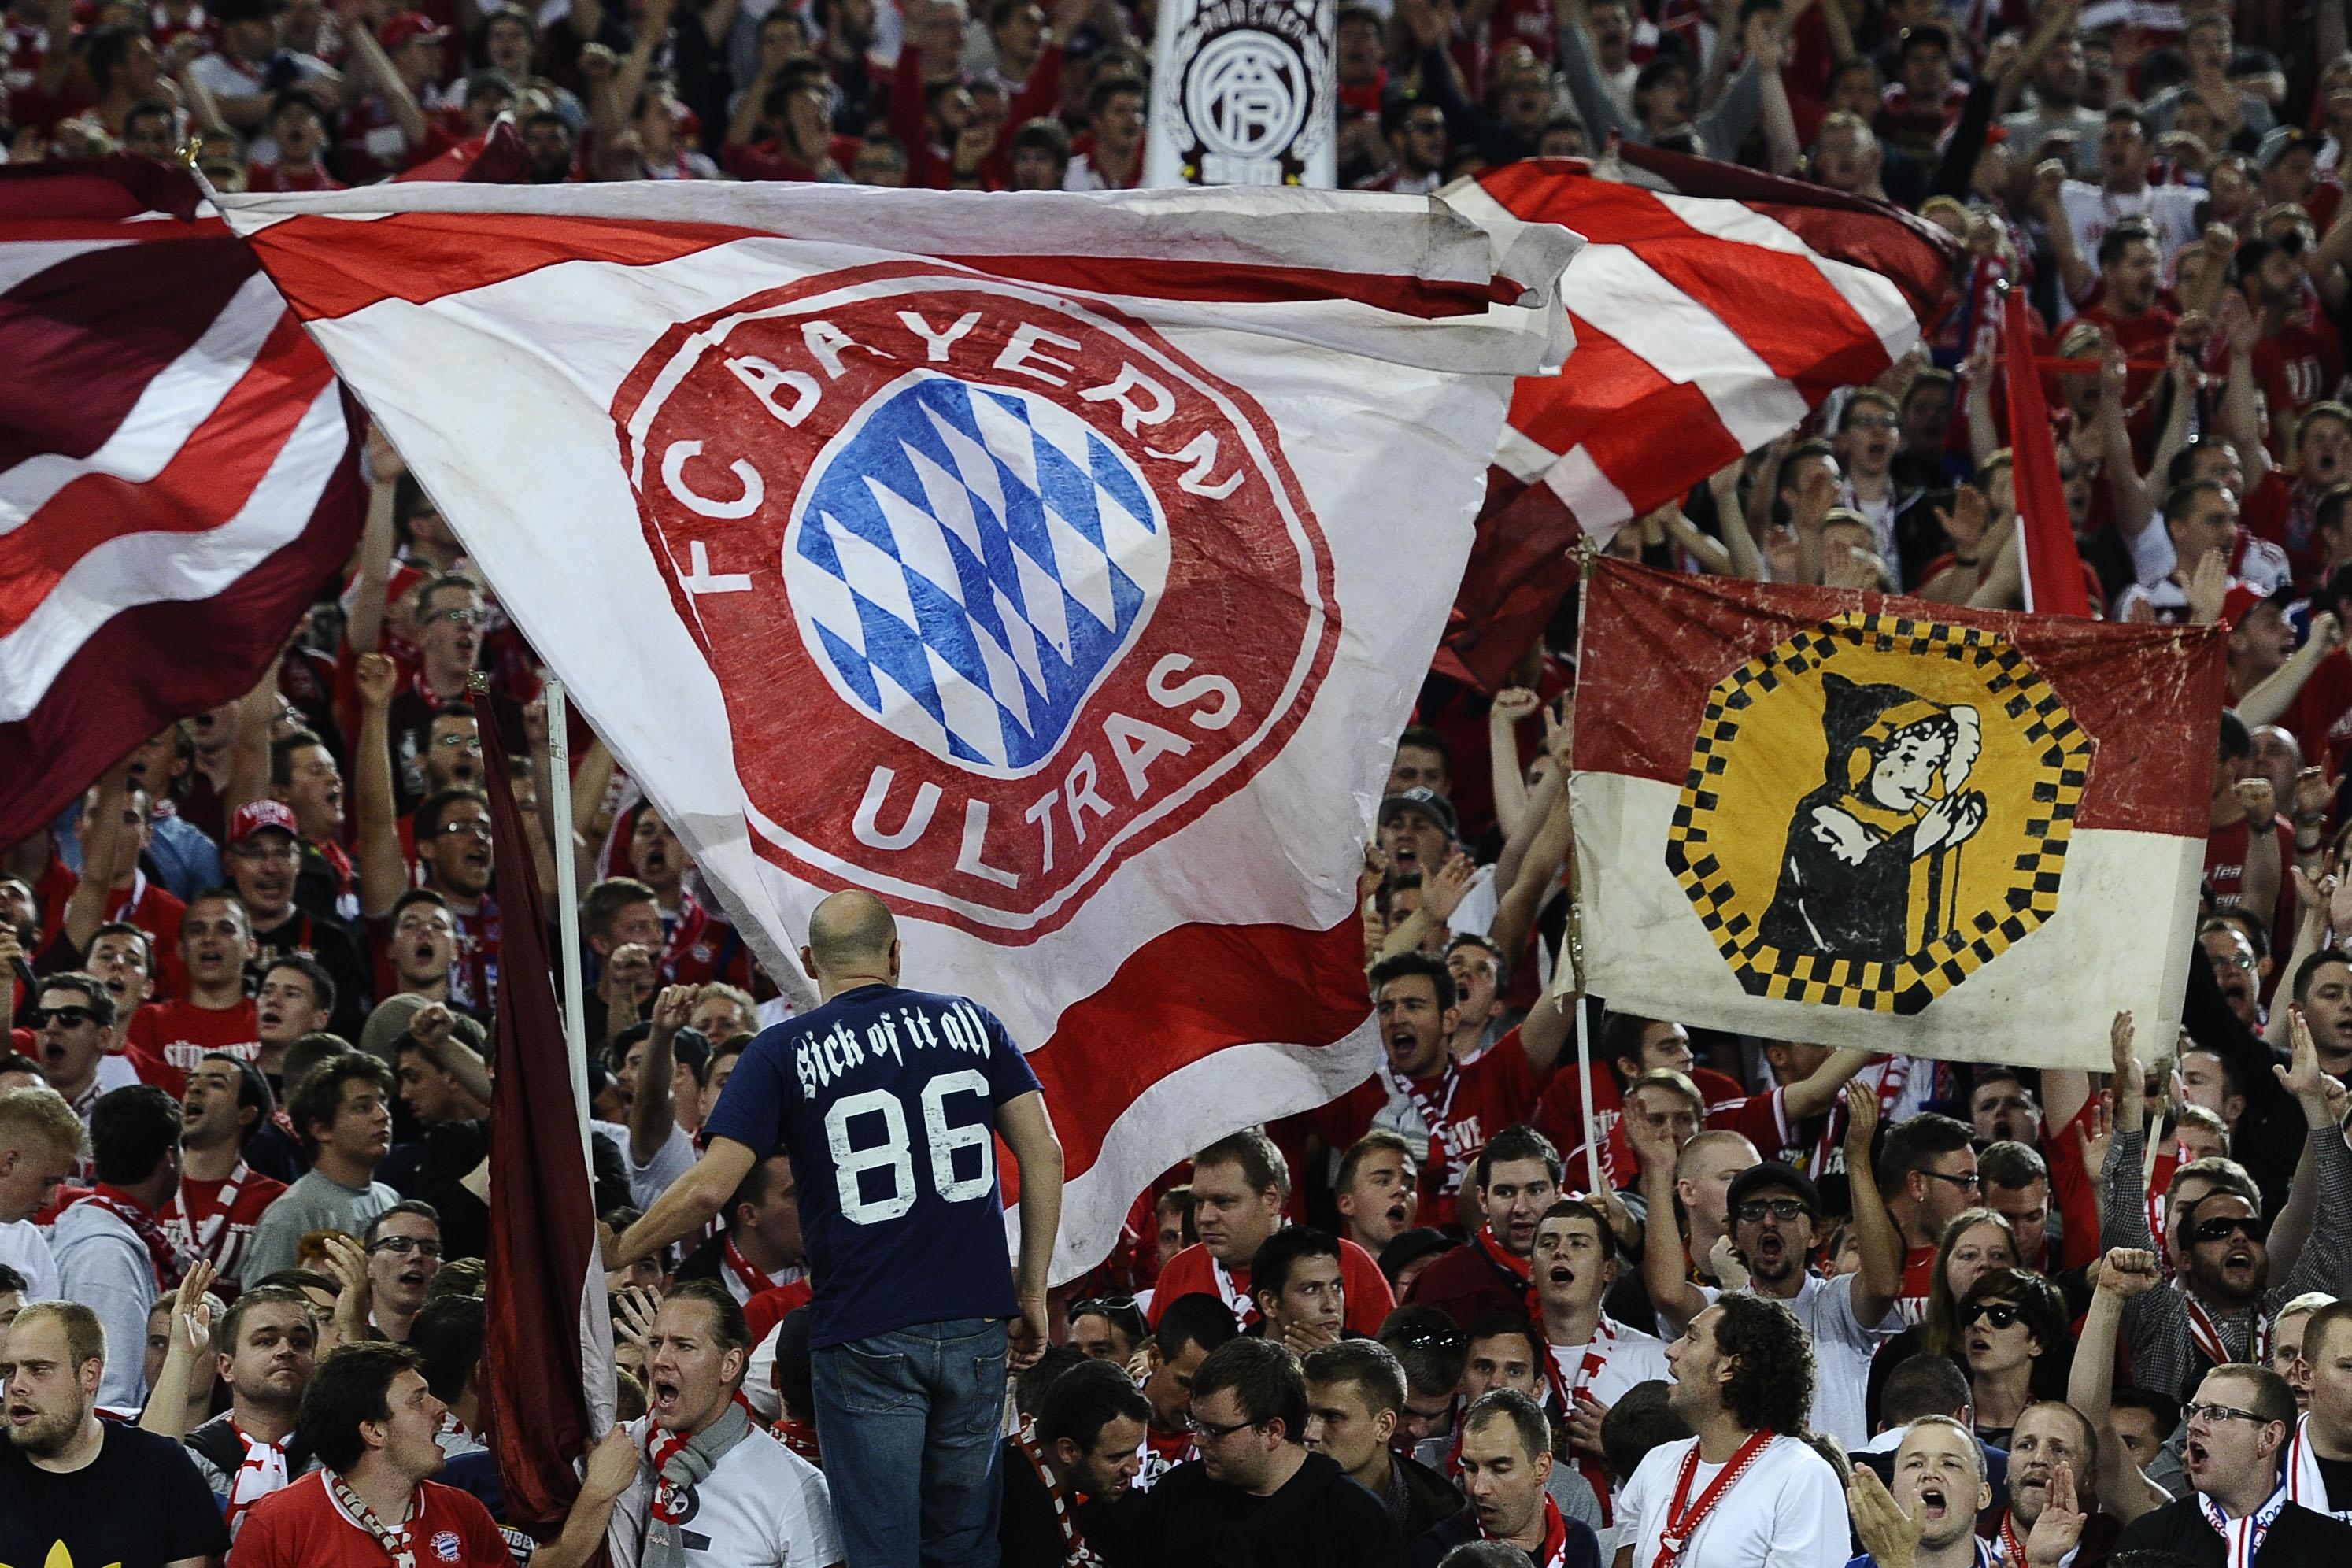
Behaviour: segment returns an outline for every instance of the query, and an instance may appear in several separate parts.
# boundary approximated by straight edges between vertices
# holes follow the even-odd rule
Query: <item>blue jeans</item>
[[[846,1562],[857,1568],[993,1568],[999,1563],[1000,1446],[1006,1392],[1007,1325],[1000,1320],[967,1319],[923,1324],[819,1349],[813,1355],[813,1384],[824,1468]]]

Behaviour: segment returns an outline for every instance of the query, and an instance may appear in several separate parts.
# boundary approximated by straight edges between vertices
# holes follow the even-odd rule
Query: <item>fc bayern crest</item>
[[[724,693],[755,844],[763,855],[818,885],[866,887],[903,907],[1015,943],[1056,928],[1118,862],[1176,831],[1248,781],[1296,728],[1329,663],[1338,629],[1329,553],[1263,410],[1150,330],[1114,310],[931,265],[907,262],[827,274],[747,299],[665,333],[625,384],[614,407],[649,544]]]

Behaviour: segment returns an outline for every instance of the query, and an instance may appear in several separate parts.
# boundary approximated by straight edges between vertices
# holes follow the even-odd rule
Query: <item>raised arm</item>
[[[1901,1235],[1879,1192],[1872,1157],[1874,1138],[1881,1119],[1877,1093],[1849,1085],[1844,1093],[1848,1122],[1843,1142],[1853,1220],[1861,1248],[1861,1268],[1851,1295],[1856,1321],[1865,1331],[1877,1327],[1900,1296],[1905,1249]]]
[[[1851,1048],[1839,1048],[1812,1075],[1784,1089],[1784,1109],[1791,1123],[1826,1113],[1835,1105],[1847,1083],[1873,1059],[1873,1053]]]
[[[169,1323],[169,1347],[138,1422],[141,1429],[179,1443],[189,1430],[190,1387],[194,1370],[212,1351],[212,1312],[205,1295],[215,1275],[212,1262],[201,1258],[193,1263],[177,1289]]]
[[[2290,1064],[2272,1068],[2281,1084],[2294,1096],[2303,1111],[2317,1201],[2309,1243],[2301,1247],[2278,1300],[2312,1290],[2341,1291],[2352,1271],[2352,1151],[2346,1144],[2307,1026],[2299,1006],[2293,1008],[2293,1055]]]
[[[1751,581],[1762,581],[1764,574],[1762,559],[1738,489],[1744,462],[1737,459],[1710,476],[1706,483],[1716,504],[1716,511],[1727,560],[1725,574]]]
[[[426,140],[427,125],[417,101],[377,39],[360,0],[348,0],[338,8],[345,24],[342,32],[354,79],[352,84],[383,100],[407,148],[414,151]]]
[[[2342,630],[2334,614],[2323,611],[2313,615],[2305,642],[2277,669],[2265,678],[2235,706],[2238,714],[2250,728],[2277,723],[2293,705],[2319,662],[2342,641]]]
[[[1670,1133],[1654,1132],[1645,1117],[1626,1117],[1621,1123],[1641,1165],[1640,1186],[1648,1210],[1643,1252],[1643,1283],[1662,1323],[1678,1336],[1706,1306],[1706,1295],[1689,1279],[1685,1236],[1675,1210],[1675,1172],[1677,1156]]]
[[[690,1017],[696,989],[688,985],[665,986],[655,1000],[649,1030],[630,1109],[631,1156],[635,1166],[649,1166],[676,1127],[674,1095],[676,1036]]]
[[[1527,817],[1529,796],[1518,754],[1517,727],[1519,721],[1537,713],[1541,701],[1532,690],[1512,686],[1496,692],[1490,706],[1488,720],[1489,761],[1497,822],[1507,837],[1516,833]]]
[[[1500,952],[1515,955],[1522,952],[1540,908],[1555,885],[1572,849],[1572,822],[1569,792],[1564,789],[1553,796],[1553,802],[1510,887],[1501,897],[1487,932]]]
[[[558,1539],[538,1548],[530,1560],[533,1568],[583,1568],[605,1544],[606,1531],[615,1505],[638,1478],[641,1458],[636,1443],[625,1427],[616,1426],[588,1453],[582,1487],[570,1509]]]
[[[759,1161],[751,1146],[719,1135],[714,1138],[693,1167],[670,1185],[637,1221],[604,1248],[604,1267],[610,1273],[701,1232],[720,1211]]]
[[[455,1014],[445,1005],[435,1001],[419,1009],[412,1018],[405,1036],[436,1066],[448,1073],[472,1096],[487,1104],[491,1100],[493,1085],[484,1058],[455,1033]]]
[[[2105,1431],[2110,1409],[2120,1329],[2126,1302],[2163,1285],[2153,1251],[2115,1248],[2106,1253],[2097,1268],[2097,1282],[2073,1358],[2066,1399],[2097,1431]],[[2151,1487],[2137,1464],[2116,1445],[2108,1445],[2107,1461],[2099,1467],[2101,1506],[2126,1523],[2166,1500]]]
[[[89,837],[83,843],[83,872],[66,905],[63,921],[64,936],[79,953],[85,954],[104,918],[104,912],[122,840],[122,818],[127,798],[127,768],[119,763],[102,774],[98,782]]]
[[[387,916],[408,883],[408,868],[398,840],[389,727],[389,707],[397,684],[398,668],[389,657],[376,652],[359,655],[354,679],[361,702],[361,721],[353,754],[353,790],[362,914],[371,919]]]

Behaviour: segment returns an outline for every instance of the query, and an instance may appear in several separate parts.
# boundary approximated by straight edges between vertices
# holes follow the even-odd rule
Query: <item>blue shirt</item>
[[[1000,1019],[968,999],[874,984],[856,989],[762,1032],[742,1054],[704,1131],[747,1145],[763,1159],[782,1150],[791,1158],[814,1291],[811,1342],[814,1347],[863,1339],[916,1324],[1015,1315],[1016,1305],[995,1157],[995,1109],[1040,1087]]]

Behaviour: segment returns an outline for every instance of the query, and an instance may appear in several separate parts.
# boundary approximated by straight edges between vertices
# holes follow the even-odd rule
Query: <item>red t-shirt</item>
[[[186,906],[183,901],[140,873],[131,889],[109,889],[102,916],[104,922],[122,921],[134,925],[149,936],[152,949],[154,986],[153,999],[165,1000],[185,995],[188,977],[179,950],[179,934]]]
[[[2243,879],[2250,842],[2250,825],[2243,818],[2237,824],[2209,830],[2203,876],[2211,894],[2212,906],[2216,910],[2239,907],[2243,903]],[[2269,828],[2277,837],[2281,882],[2273,910],[2251,910],[2273,933],[2293,933],[2296,895],[2287,869],[2295,864],[2293,830],[2284,818],[2274,817]]]
[[[2333,322],[2315,315],[2309,321],[2287,321],[2275,336],[2264,336],[2256,342],[2252,363],[2276,428],[2278,421],[2292,424],[2291,416],[2315,402],[2334,396],[2346,373],[2340,339]],[[2273,451],[2274,459],[2284,462],[2292,455],[2283,450]]]
[[[159,1211],[158,1218],[167,1233],[184,1252],[213,1261],[219,1274],[230,1281],[237,1278],[237,1266],[262,1212],[286,1190],[285,1183],[247,1170],[232,1193],[226,1181],[198,1181],[184,1175],[176,1195]]]
[[[1442,1138],[1456,1185],[1495,1132],[1531,1118],[1545,1080],[1530,1068],[1518,1029],[1512,1030],[1474,1061],[1459,1068],[1449,1104],[1444,1075],[1412,1081],[1422,1101],[1444,1113],[1447,1127]],[[1385,1068],[1310,1116],[1310,1124],[1335,1148],[1345,1151],[1363,1136],[1391,1102],[1391,1077]],[[1443,1227],[1453,1223],[1454,1204],[1434,1148],[1422,1156],[1422,1224]]]
[[[1396,1304],[1388,1281],[1370,1255],[1355,1243],[1343,1237],[1339,1240],[1346,1304],[1344,1327],[1367,1336],[1374,1335]],[[1150,1324],[1155,1330],[1169,1302],[1187,1294],[1201,1293],[1222,1297],[1215,1277],[1213,1261],[1204,1245],[1195,1243],[1177,1254],[1162,1270],[1154,1289],[1150,1311]],[[1233,1287],[1242,1302],[1248,1303],[1249,1270],[1244,1268],[1232,1270]]]
[[[2157,434],[2157,401],[2148,398],[2149,390],[2164,370],[2169,346],[2179,320],[2175,312],[2158,304],[2135,317],[2121,316],[2102,302],[2079,311],[2077,316],[2105,329],[2129,362],[2124,395],[2126,408],[2147,403],[2128,422],[2136,459],[2144,465],[2152,456]]]
[[[328,1488],[324,1471],[316,1471],[258,1501],[246,1516],[233,1553],[237,1568],[387,1568],[392,1555],[341,1507]],[[420,1568],[509,1568],[511,1558],[505,1540],[487,1509],[469,1493],[430,1480],[423,1482],[408,1522],[413,1556]]]
[[[149,1003],[132,1016],[126,1036],[126,1052],[142,1081],[161,1087],[176,1099],[184,1096],[187,1072],[206,1055],[221,1050],[248,1062],[259,1059],[257,1004],[248,997],[231,1009],[210,1010],[185,1000]]]
[[[2326,766],[2331,775],[2340,774],[2352,758],[2352,653],[2341,646],[2324,656],[2311,672],[2284,720],[2294,733],[2307,763]]]
[[[1928,1298],[1932,1289],[1937,1247],[1911,1247],[1906,1252],[1897,1306],[1907,1322],[1916,1323],[1924,1321]]]
[[[2326,563],[2328,550],[2315,525],[2315,510],[2316,498],[2306,487],[2293,480],[2283,469],[2269,468],[2249,495],[2240,517],[2242,530],[2278,546],[2287,555],[2297,588],[2306,591],[2315,585]]]
[[[2052,1204],[2063,1224],[2063,1240],[2051,1271],[2083,1266],[2099,1255],[2098,1173],[2086,1170],[2076,1131],[2088,1131],[2090,1120],[2098,1103],[2095,1097],[2087,1100],[2070,1124],[2044,1137]]]
[[[1611,1065],[1596,1061],[1591,1068],[1588,1096],[1581,1074],[1566,1066],[1555,1073],[1538,1101],[1532,1124],[1561,1149],[1571,1148],[1587,1141],[1586,1105],[1597,1120],[1622,1110],[1622,1095]],[[1696,1066],[1689,1074],[1709,1110],[1727,1106],[1747,1098],[1747,1089],[1728,1075]]]

